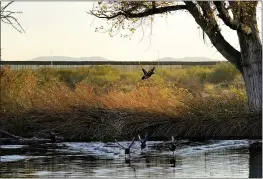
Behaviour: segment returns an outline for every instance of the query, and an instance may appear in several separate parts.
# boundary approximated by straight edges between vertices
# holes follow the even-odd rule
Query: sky
[[[92,8],[93,2],[48,2],[16,2],[12,4],[9,9],[15,11],[24,11],[16,16],[26,32],[22,34],[18,32],[10,26],[1,22],[1,38],[2,60],[29,60],[41,56],[57,56],[84,57],[99,56],[111,60],[136,61],[157,60],[159,51],[159,58],[168,57],[176,58],[193,57],[205,57],[218,60],[224,60],[224,57],[213,47],[208,38],[206,43],[204,43],[201,31],[191,15],[188,13],[178,11],[172,15],[169,15],[166,19],[156,15],[153,25],[153,31],[151,37],[149,37],[149,32],[143,35],[141,28],[130,39],[118,36],[110,37],[108,33],[103,33],[95,32],[95,27],[102,25],[107,26],[107,21],[103,19],[99,19],[86,13]],[[239,50],[239,46],[236,32],[230,29],[226,26],[222,26],[222,33],[229,43],[234,47]],[[261,33],[261,11],[258,11],[259,27]]]

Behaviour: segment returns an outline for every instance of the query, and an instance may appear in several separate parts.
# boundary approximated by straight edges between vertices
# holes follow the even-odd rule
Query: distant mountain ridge
[[[39,56],[41,57],[37,57],[31,60],[34,61],[110,61],[110,60],[99,56],[85,57],[81,57],[77,58],[75,57],[59,56]]]
[[[160,58],[159,61],[178,61],[187,62],[191,62],[206,61],[223,61],[218,59],[213,59],[205,57],[190,57],[178,58],[164,57],[165,58]]]

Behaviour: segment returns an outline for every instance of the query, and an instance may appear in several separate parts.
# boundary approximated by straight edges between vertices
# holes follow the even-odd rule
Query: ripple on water
[[[27,145],[0,145],[0,149],[17,149],[27,147]]]
[[[93,156],[99,159],[116,159],[124,156],[124,151],[116,143],[108,142],[110,143],[94,142],[89,143],[69,142],[64,143],[58,144],[67,148],[57,150],[67,152],[77,153],[77,152]],[[203,152],[214,151],[226,149],[231,149],[245,147],[249,146],[249,140],[225,140],[223,141],[213,141],[212,144],[208,144],[195,146],[189,146],[179,149],[175,150],[175,155],[178,156],[194,155]],[[131,156],[136,158],[142,155],[150,155],[154,156],[163,155],[174,155],[169,151],[161,151],[151,147],[157,144],[164,143],[161,141],[147,141],[147,147],[141,152],[140,146],[140,142],[136,141],[131,149]],[[119,143],[124,146],[129,146],[130,141],[124,141]]]
[[[179,148],[175,150],[176,160],[174,167],[170,160],[173,154],[168,149],[158,150],[154,147],[155,144],[164,143],[160,141],[158,142],[147,141],[147,147],[142,153],[140,147],[140,142],[136,141],[131,152],[131,163],[126,163],[124,159],[124,151],[115,143],[111,143],[93,142],[89,143],[69,142],[58,144],[60,147],[54,151],[59,151],[64,153],[64,155],[54,155],[50,160],[48,155],[41,157],[46,157],[45,159],[41,159],[37,156],[10,155],[2,156],[1,158],[4,162],[24,160],[26,159],[37,158],[37,160],[29,160],[33,171],[28,175],[44,177],[57,177],[91,176],[105,176],[128,177],[132,176],[147,177],[165,176],[170,177],[241,177],[248,177],[249,162],[249,155],[247,151],[242,149],[240,150],[238,148],[248,147],[250,142],[246,140],[233,140],[231,141],[214,141],[207,144],[201,144],[197,146],[187,146],[183,148]],[[123,141],[120,145],[128,146],[131,141]],[[10,168],[17,167],[15,164],[11,165],[4,165]],[[239,150],[225,150],[227,149],[237,149]],[[7,167],[6,172],[10,172]],[[22,165],[18,167],[26,167]]]
[[[124,156],[124,150],[119,147],[116,143],[110,143],[94,142],[88,143],[70,142],[65,142],[58,145],[63,146],[67,148],[62,149],[58,149],[58,151],[71,152],[75,153],[76,152],[84,153],[85,154],[95,156],[101,159],[101,158],[110,159],[116,159]],[[141,154],[140,143],[141,142],[136,141],[132,147],[131,150],[131,156],[137,156]],[[129,141],[125,141],[123,142],[118,142],[122,145],[125,146],[129,146],[131,142]],[[148,145],[149,146],[153,145],[157,143],[161,143],[162,142],[150,141],[149,140]],[[144,152],[150,152],[152,149],[148,147],[144,148]]]
[[[26,156],[20,155],[7,155],[3,156],[0,156],[0,161],[3,162],[12,162],[16,161],[23,160],[27,157]]]

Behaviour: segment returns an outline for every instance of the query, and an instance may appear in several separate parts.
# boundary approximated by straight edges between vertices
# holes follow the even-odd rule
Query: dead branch
[[[14,138],[17,139],[22,139],[22,137],[14,135],[5,131],[1,130],[0,129],[0,133],[2,133],[9,136]]]
[[[25,34],[25,31],[21,25],[18,20],[14,15],[17,14],[23,13],[19,11],[11,11],[6,9],[15,1],[12,1],[8,3],[4,6],[1,6],[1,22],[5,23],[6,24],[10,25],[19,32],[22,33],[24,32]]]

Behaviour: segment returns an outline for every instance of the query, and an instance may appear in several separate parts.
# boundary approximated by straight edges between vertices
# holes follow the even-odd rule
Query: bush
[[[237,75],[240,75],[239,71],[231,64],[228,62],[218,63],[214,68],[213,66],[212,71],[207,78],[207,82],[214,83],[227,83],[231,82],[235,79]]]
[[[87,77],[80,82],[83,83],[87,83],[97,88],[103,89],[104,90],[108,88],[113,87],[115,83],[117,83],[120,79],[120,72],[116,69],[109,66],[101,65],[103,66],[91,66],[88,71]]]
[[[207,81],[207,77],[209,76],[212,71],[210,68],[197,66],[198,67],[194,67],[187,69],[187,70],[186,74],[187,73],[189,78],[194,77],[199,79],[199,82],[203,83]]]
[[[69,87],[75,88],[76,84],[80,82],[86,78],[88,77],[88,71],[84,69],[81,69],[77,70],[58,70],[58,72],[57,72],[60,79],[66,83]]]

